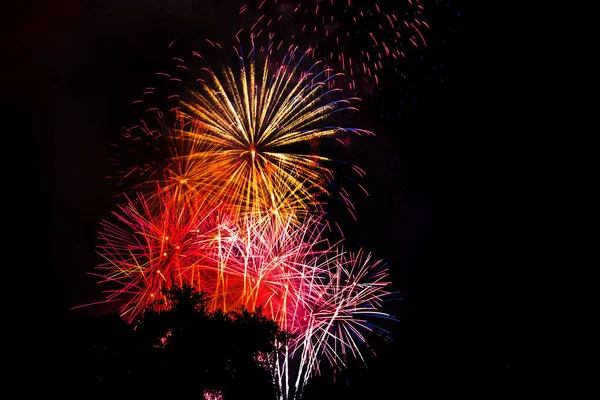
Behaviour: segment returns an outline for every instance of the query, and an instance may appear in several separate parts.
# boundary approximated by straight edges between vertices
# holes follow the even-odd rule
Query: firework
[[[360,331],[370,330],[381,331],[369,321],[374,317],[390,317],[380,311],[383,299],[388,295],[387,269],[378,261],[372,262],[370,255],[366,255],[361,251],[354,253],[344,251],[339,243],[330,243],[326,238],[329,232],[328,224],[317,218],[312,218],[299,227],[291,222],[283,226],[275,222],[250,223],[240,230],[241,234],[229,235],[225,246],[220,246],[220,252],[229,255],[225,263],[230,273],[238,276],[236,292],[246,308],[261,306],[269,317],[277,322],[284,329],[296,335],[286,348],[284,356],[276,364],[276,377],[286,399],[300,396],[308,379],[319,371],[322,361],[334,366],[343,367],[345,357],[363,358],[358,344],[366,342]]]
[[[336,122],[337,112],[357,109],[352,104],[359,98],[344,96],[341,89],[328,86],[339,75],[319,62],[311,63],[309,51],[300,52],[297,46],[290,46],[284,56],[279,60],[271,42],[265,47],[256,47],[251,40],[251,51],[243,55],[241,46],[235,48],[237,63],[234,68],[226,63],[211,65],[199,53],[193,52],[194,57],[203,64],[198,68],[187,67],[183,58],[174,58],[179,69],[191,75],[190,69],[201,72],[200,77],[193,80],[201,84],[178,86],[181,94],[170,95],[177,103],[172,109],[174,123],[167,124],[162,113],[153,107],[148,109],[158,120],[159,127],[152,130],[146,122],[127,129],[121,145],[135,143],[147,153],[161,156],[162,163],[151,158],[121,172],[121,177],[133,183],[133,192],[141,190],[151,197],[157,182],[161,187],[180,188],[181,195],[188,198],[199,194],[204,202],[212,200],[228,206],[233,214],[253,213],[277,215],[284,219],[289,215],[295,215],[298,222],[309,213],[323,213],[323,206],[331,195],[334,173],[332,160],[316,152],[313,147],[322,139],[333,138],[345,145],[340,136],[351,134],[373,134],[367,130],[339,126]],[[343,189],[337,193],[352,215],[354,206]],[[160,74],[171,82],[192,82],[192,78],[180,79],[165,73]],[[226,59],[220,45],[209,42],[219,53],[217,59]],[[360,168],[351,166],[351,173],[361,176],[365,173]],[[148,88],[148,93],[154,94],[155,88]]]
[[[213,278],[205,273],[208,269],[198,268],[198,264],[206,263],[197,247],[217,230],[219,214],[217,208],[209,209],[201,206],[199,202],[184,204],[178,201],[178,193],[159,189],[151,202],[141,195],[119,207],[119,211],[113,213],[116,221],[103,220],[99,236],[101,242],[99,252],[106,262],[97,267],[97,275],[102,277],[101,283],[110,282],[118,286],[110,291],[107,300],[124,302],[120,308],[122,316],[131,321],[161,297],[162,289],[175,285],[205,286]]]
[[[161,193],[161,206],[151,205],[143,199],[128,203],[116,214],[119,223],[105,223],[100,236],[105,243],[101,246],[101,253],[108,262],[98,267],[103,280],[121,286],[108,296],[111,301],[122,300],[121,315],[132,321],[142,310],[155,305],[162,288],[167,288],[174,284],[192,286],[208,294],[210,311],[221,309],[225,311],[243,306],[251,311],[259,307],[283,329],[296,335],[286,348],[284,356],[276,360],[274,373],[285,398],[299,396],[309,377],[318,372],[322,361],[335,366],[343,366],[346,354],[362,358],[358,345],[365,341],[360,331],[377,329],[366,317],[389,317],[380,311],[382,299],[387,295],[387,270],[360,252],[356,254],[349,253],[327,239],[329,225],[320,217],[311,217],[299,227],[291,217],[284,225],[275,217],[258,219],[253,213],[239,220],[226,219],[218,210],[189,210],[178,206],[173,192]]]
[[[320,197],[328,193],[327,185],[333,176],[329,159],[320,155],[302,153],[302,147],[307,148],[315,140],[349,132],[365,133],[369,131],[324,124],[333,114],[343,110],[356,110],[350,103],[357,98],[344,98],[339,88],[327,89],[327,83],[338,75],[327,69],[322,69],[319,61],[302,70],[307,52],[298,55],[297,47],[292,47],[280,62],[272,63],[272,46],[266,48],[261,62],[257,61],[257,49],[253,46],[249,56],[236,49],[239,63],[235,69],[224,63],[220,69],[206,68],[201,91],[191,91],[177,113],[188,125],[181,132],[182,136],[194,143],[195,151],[187,156],[200,167],[189,173],[190,179],[207,192],[206,196],[225,199],[240,212],[250,212],[303,215],[320,211]]]
[[[315,140],[350,132],[371,134],[365,130],[341,127],[331,122],[338,111],[353,109],[352,98],[347,98],[332,84],[339,76],[320,62],[305,64],[312,51],[300,52],[292,45],[280,61],[273,61],[274,46],[270,43],[264,48],[255,47],[247,54],[236,48],[237,64],[213,68],[206,62],[198,91],[190,88],[175,97],[179,103],[173,109],[173,124],[169,125],[160,111],[151,110],[159,116],[160,128],[152,130],[144,122],[139,126],[143,136],[135,136],[129,128],[124,139],[138,139],[164,160],[146,160],[130,169],[123,177],[136,181],[111,219],[102,222],[99,251],[105,262],[96,268],[101,282],[113,284],[106,301],[120,302],[121,315],[131,322],[149,307],[166,307],[162,290],[173,285],[189,285],[207,294],[209,311],[234,309],[242,306],[252,311],[259,307],[284,330],[295,334],[282,355],[273,355],[274,374],[283,399],[299,398],[308,379],[319,372],[323,362],[342,368],[346,357],[363,358],[359,345],[365,341],[362,331],[380,329],[369,322],[371,317],[390,317],[380,310],[387,291],[387,271],[380,261],[372,262],[370,254],[346,252],[339,241],[331,243],[332,223],[325,218],[323,200],[335,175],[328,158],[303,151]],[[351,212],[353,207],[343,189],[341,195]],[[178,66],[185,62],[178,57]]]
[[[264,218],[259,221],[252,216],[234,225],[221,225],[217,241],[211,248],[219,276],[219,283],[209,295],[212,300],[211,309],[228,309],[243,306],[251,310],[261,306],[266,315],[295,336],[285,349],[285,354],[275,362],[275,375],[284,398],[299,397],[308,379],[319,371],[322,361],[334,366],[343,367],[345,357],[363,358],[359,345],[365,341],[361,331],[382,331],[370,321],[374,317],[391,318],[380,310],[383,299],[389,295],[387,269],[378,261],[373,262],[370,255],[366,255],[361,251],[354,253],[344,251],[339,242],[329,243],[329,224],[320,217],[311,217],[299,226],[290,218],[284,225],[279,218]]]
[[[424,33],[431,27],[424,15],[424,8],[421,0],[390,1],[382,0],[375,2],[368,0],[333,0],[313,1],[257,0],[256,3],[250,2],[240,8],[240,15],[248,15],[248,21],[243,27],[257,37],[275,32],[283,39],[288,38],[313,49],[315,57],[322,59],[329,65],[347,74],[344,83],[349,90],[367,92],[372,88],[388,81],[387,76],[397,80],[400,74],[399,69],[411,53],[428,45]]]

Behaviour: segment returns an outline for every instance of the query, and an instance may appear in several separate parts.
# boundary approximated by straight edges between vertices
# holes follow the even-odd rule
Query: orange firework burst
[[[314,63],[306,70],[302,70],[303,60],[308,52],[297,57],[297,48],[291,48],[281,62],[273,65],[270,60],[272,48],[266,49],[261,67],[257,68],[255,47],[248,57],[236,49],[239,62],[238,69],[224,64],[219,72],[210,68],[203,69],[207,74],[200,91],[191,91],[188,100],[183,100],[179,114],[187,124],[181,131],[181,136],[192,142],[195,150],[187,156],[196,166],[184,178],[201,188],[207,197],[224,199],[239,212],[306,215],[310,211],[320,211],[319,196],[328,193],[327,185],[334,172],[326,165],[330,160],[323,156],[302,153],[302,147],[319,138],[330,137],[342,132],[369,133],[364,130],[325,125],[324,121],[340,110],[355,109],[350,103],[355,98],[342,98],[340,88],[327,89],[327,82],[337,76],[328,69],[319,70],[320,62]]]

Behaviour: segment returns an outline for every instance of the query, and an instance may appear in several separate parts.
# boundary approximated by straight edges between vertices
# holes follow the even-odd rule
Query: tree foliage
[[[222,393],[223,399],[254,398],[276,398],[276,389],[269,371],[270,363],[276,357],[289,336],[286,332],[281,331],[276,323],[263,315],[261,309],[250,311],[244,308],[227,311],[217,310],[213,312],[208,311],[206,294],[189,287],[171,287],[165,291],[168,304],[165,311],[148,310],[134,323],[129,326],[115,314],[98,317],[84,317],[73,321],[65,341],[65,351],[69,372],[63,376],[72,383],[71,387],[92,388],[98,393],[124,393],[156,395],[157,390],[166,390],[171,394],[199,393],[201,399],[204,392]]]

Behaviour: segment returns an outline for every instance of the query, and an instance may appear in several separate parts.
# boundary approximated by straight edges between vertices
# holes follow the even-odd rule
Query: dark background
[[[479,57],[484,49],[473,40],[474,33],[468,31],[469,11],[460,2],[424,2],[431,12],[430,44],[421,61],[412,63],[416,100],[404,99],[396,93],[377,99],[399,114],[383,119],[376,103],[367,101],[362,113],[378,137],[356,149],[358,162],[368,173],[364,183],[371,195],[355,198],[359,222],[351,233],[368,250],[387,261],[401,300],[391,307],[401,322],[393,329],[398,338],[393,350],[397,355],[389,370],[398,372],[407,388],[415,391],[435,389],[433,382],[450,378],[456,384],[502,389],[513,381],[513,369],[519,364],[515,354],[514,303],[504,258],[482,237],[503,213],[485,206],[489,176],[480,170],[494,145],[485,135],[497,137],[503,122],[484,118],[493,101],[483,92],[499,83]],[[114,209],[114,182],[104,178],[110,173],[111,142],[119,137],[122,126],[133,117],[130,105],[168,56],[165,50],[170,40],[193,36],[215,38],[237,31],[238,2],[151,1],[101,2],[75,0],[52,4],[23,4],[6,13],[6,35],[2,38],[10,56],[4,61],[5,106],[7,135],[18,140],[5,151],[12,157],[7,172],[26,188],[6,191],[21,210],[8,219],[15,221],[19,264],[13,285],[30,285],[28,292],[16,291],[22,305],[18,316],[30,323],[35,343],[46,349],[60,333],[61,323],[71,307],[103,298],[95,279],[87,275],[98,261],[95,251],[98,222]],[[435,264],[432,255],[433,187],[440,192],[440,207],[449,218]],[[38,353],[19,359],[28,364]],[[475,177],[466,184],[464,174]]]

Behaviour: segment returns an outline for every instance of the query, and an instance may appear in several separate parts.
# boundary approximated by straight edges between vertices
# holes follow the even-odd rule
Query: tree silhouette
[[[260,308],[253,311],[242,308],[225,312],[221,310],[208,312],[206,294],[189,287],[170,287],[164,291],[167,304],[147,310],[131,325],[127,324],[116,315],[97,317],[84,317],[72,321],[65,342],[66,370],[64,375],[65,387],[93,388],[97,393],[156,395],[157,390],[167,390],[170,395],[196,393],[201,397],[204,392],[220,393],[225,400],[247,398],[275,399],[277,392],[270,373],[270,362],[274,359],[289,336],[286,332],[281,331],[277,324],[263,315]]]

